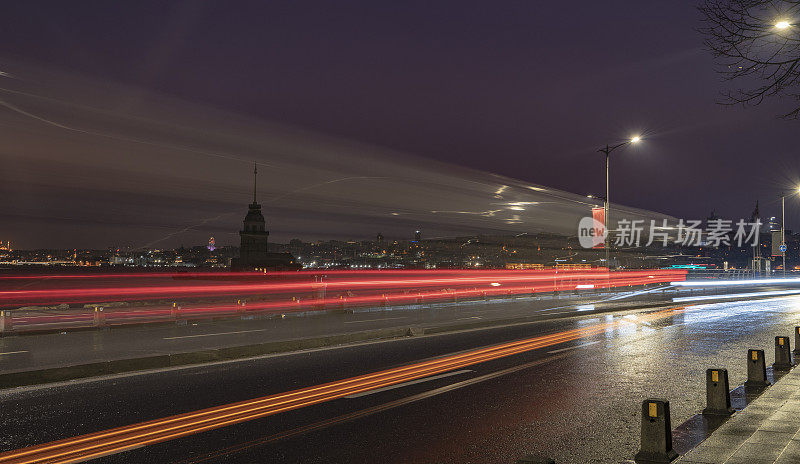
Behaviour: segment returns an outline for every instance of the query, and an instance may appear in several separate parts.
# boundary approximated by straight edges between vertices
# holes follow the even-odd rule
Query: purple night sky
[[[4,10],[0,70],[13,75],[0,83],[7,106],[0,108],[0,160],[14,179],[0,185],[0,238],[24,247],[87,247],[202,244],[215,234],[218,245],[237,243],[236,231],[250,201],[252,159],[264,164],[264,196],[275,201],[265,206],[273,239],[349,237],[365,240],[381,229],[387,237],[408,235],[416,226],[445,235],[525,229],[524,220],[492,213],[491,204],[465,207],[473,196],[491,194],[512,178],[521,183],[550,187],[580,195],[601,192],[604,186],[601,146],[643,131],[648,137],[639,147],[612,154],[612,201],[677,217],[700,220],[713,211],[732,220],[748,216],[758,198],[763,216],[779,214],[781,192],[796,184],[800,175],[799,122],[776,118],[794,102],[778,101],[747,109],[717,105],[719,92],[734,84],[721,81],[697,31],[700,17],[692,2],[612,1],[599,2],[386,2],[140,1],[123,6],[117,2],[18,2]],[[362,203],[381,187],[374,183],[297,199],[298,205],[282,201],[281,192],[351,176],[375,180],[392,165],[408,165],[472,182],[499,174],[497,183],[468,192],[454,181],[448,188],[463,202],[424,214],[402,210],[402,190]],[[301,134],[280,142],[259,140],[258,124],[293,128],[361,147],[339,156],[316,146],[313,166],[321,170],[286,182],[290,167],[309,165],[294,156],[291,140],[310,138]],[[148,121],[137,124],[81,114],[82,105]],[[452,221],[437,230],[437,214],[473,215],[497,224]],[[378,152],[386,164],[371,171],[359,165],[360,152]],[[787,201],[788,228],[800,228],[800,198]],[[204,136],[166,134],[175,124],[193,128]],[[176,144],[193,147],[194,154],[166,150]],[[426,202],[422,189],[408,201]],[[252,143],[238,142],[235,133],[252,137]],[[225,125],[233,113],[242,121]],[[524,201],[520,196],[497,200]],[[440,183],[432,176],[425,186]]]

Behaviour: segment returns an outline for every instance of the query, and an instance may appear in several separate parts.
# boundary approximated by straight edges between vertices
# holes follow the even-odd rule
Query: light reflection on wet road
[[[6,428],[20,433],[4,434],[1,445],[5,450],[40,442],[310,385],[489,344],[598,324],[623,318],[631,323],[592,337],[473,366],[469,372],[348,399],[342,399],[106,458],[106,462],[285,462],[320,463],[397,462],[510,463],[530,452],[544,453],[560,462],[620,462],[632,457],[638,445],[639,409],[642,398],[655,396],[670,399],[674,427],[702,409],[705,400],[704,379],[706,367],[727,367],[732,388],[746,380],[746,349],[763,348],[772,363],[774,335],[791,335],[793,326],[800,321],[800,297],[768,300],[701,305],[662,320],[640,323],[635,312],[583,316],[527,326],[499,328],[304,353],[44,389],[36,389],[0,394],[0,419]]]

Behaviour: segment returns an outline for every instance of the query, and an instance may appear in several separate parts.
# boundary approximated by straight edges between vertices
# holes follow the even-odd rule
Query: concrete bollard
[[[726,369],[706,369],[706,379],[707,405],[702,413],[705,415],[711,415],[728,416],[732,415],[735,411],[731,406],[729,386],[728,373]]]
[[[765,387],[770,385],[766,376],[766,367],[764,350],[749,349],[747,365],[748,378],[744,385],[747,387]]]
[[[0,311],[0,334],[12,333],[13,329],[13,323],[12,318],[11,311]]]
[[[555,464],[555,461],[553,459],[539,455],[528,455],[518,460],[517,459],[516,464]]]
[[[640,448],[634,459],[637,464],[668,463],[676,459],[679,455],[672,449],[672,442],[669,401],[658,399],[646,399],[642,404],[641,439]]]
[[[775,361],[773,364],[773,370],[789,370],[792,366],[791,361],[790,344],[789,337],[777,336],[775,338]]]
[[[792,352],[795,356],[796,358],[800,353],[800,326],[796,326],[795,329],[795,348]]]
[[[103,307],[95,307],[94,312],[93,325],[96,327],[105,327],[105,315],[103,311]]]

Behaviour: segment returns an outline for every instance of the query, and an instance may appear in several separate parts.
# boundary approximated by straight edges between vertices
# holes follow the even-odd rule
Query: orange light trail
[[[282,393],[145,422],[21,449],[0,454],[0,463],[6,464],[53,463],[71,463],[80,462],[186,436],[341,398],[348,395],[402,383],[525,352],[600,334],[606,331],[635,323],[629,320],[618,320],[585,327],[471,350],[426,361]],[[649,322],[669,317],[687,310],[683,307],[662,310],[638,316],[636,322]]]

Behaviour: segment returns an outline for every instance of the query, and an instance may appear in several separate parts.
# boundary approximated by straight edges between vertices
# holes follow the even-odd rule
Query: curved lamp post
[[[610,167],[609,168],[610,153],[616,149],[631,144],[635,144],[641,142],[641,137],[637,135],[628,140],[612,146],[608,145],[598,151],[605,154],[606,168],[606,190],[604,214],[606,233],[604,246],[606,258],[606,265],[610,270],[609,251],[609,239],[610,235],[609,231],[610,221],[610,204],[609,197],[610,183],[609,179]]]

